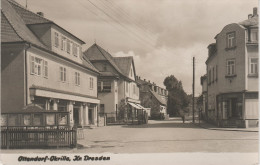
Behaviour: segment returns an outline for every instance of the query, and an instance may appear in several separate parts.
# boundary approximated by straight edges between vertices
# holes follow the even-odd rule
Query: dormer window
[[[61,50],[65,50],[66,48],[66,38],[64,37],[62,37],[61,44]]]
[[[236,37],[235,36],[235,32],[230,32],[232,33],[227,33],[227,48],[231,48],[235,47],[235,43]]]
[[[70,54],[71,50],[71,41],[67,39],[67,53]]]
[[[59,47],[59,35],[56,31],[55,34],[55,47]]]
[[[73,55],[77,57],[77,47],[75,43],[73,43],[73,50],[72,48]]]

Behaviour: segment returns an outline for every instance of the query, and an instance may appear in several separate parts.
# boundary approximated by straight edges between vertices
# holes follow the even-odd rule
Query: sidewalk
[[[218,127],[212,124],[207,123],[204,121],[199,122],[201,123],[194,123],[194,125],[195,125],[202,128],[211,130],[226,131],[233,131],[248,132],[259,132],[259,128],[258,127],[254,128],[224,128]]]

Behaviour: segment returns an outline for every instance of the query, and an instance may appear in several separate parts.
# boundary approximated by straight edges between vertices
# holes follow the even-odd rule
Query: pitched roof
[[[7,36],[4,37],[6,38],[0,38],[2,39],[1,42],[8,42],[12,41],[13,37],[15,36],[14,31],[16,34],[16,35],[20,37],[22,41],[26,41],[37,45],[46,49],[48,49],[47,48],[29,29],[26,25],[22,18],[20,17],[9,1],[5,0],[2,0],[1,2],[2,7],[1,11],[4,16],[9,23],[9,24],[13,29],[13,31],[8,30],[7,28],[3,29],[2,34],[5,33],[12,32],[12,36],[10,36],[10,38]],[[2,24],[1,27],[2,29]],[[4,39],[6,40],[3,40]]]
[[[7,19],[1,11],[1,38],[2,42],[12,42],[23,41],[18,35],[10,24]]]
[[[118,67],[120,68],[124,75],[128,77],[131,67],[131,65],[133,61],[133,57],[131,56],[127,57],[115,57],[113,58]]]
[[[160,95],[155,92],[151,90],[150,91],[155,98],[161,103],[159,104],[166,105],[166,103],[167,105],[166,100],[162,99]]]
[[[21,5],[13,0],[7,0],[9,1],[11,5],[21,17],[25,23],[26,24],[30,24],[43,23],[52,22],[52,21],[45,18],[39,15],[32,12],[25,8]]]
[[[84,56],[90,60],[91,61],[101,60],[105,60],[109,62],[115,69],[116,71],[122,75],[124,75],[120,69],[116,64],[111,54],[110,54],[98,45],[95,43],[83,53],[83,57]]]
[[[258,16],[253,16],[252,18],[245,20],[241,22],[238,23],[241,25],[247,27],[251,26],[255,26],[258,27]]]
[[[83,65],[93,70],[94,71],[99,72],[88,59],[83,57],[82,59]]]

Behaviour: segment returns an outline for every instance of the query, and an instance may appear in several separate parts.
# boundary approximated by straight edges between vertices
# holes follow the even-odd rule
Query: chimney
[[[42,12],[37,12],[37,14],[43,17],[44,17],[44,13]]]
[[[248,17],[248,19],[251,19],[253,15],[251,14],[249,14]]]
[[[146,79],[143,80],[146,82]]]
[[[257,7],[254,7],[253,10],[253,16],[258,16],[257,11]]]
[[[150,83],[150,80],[147,81]]]

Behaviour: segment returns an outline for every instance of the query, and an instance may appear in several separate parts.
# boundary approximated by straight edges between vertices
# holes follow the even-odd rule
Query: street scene
[[[40,154],[49,153],[78,154],[82,153],[107,154],[141,154],[214,153],[240,154],[239,159],[232,155],[229,160],[223,160],[227,164],[233,164],[241,159],[241,163],[256,164],[259,147],[258,139],[259,125],[259,67],[258,32],[259,18],[257,1],[232,0],[208,1],[150,0],[124,0],[120,1],[112,0],[56,0],[51,2],[38,0],[1,0],[1,152],[5,154]],[[18,161],[33,161],[38,159],[19,156]],[[55,160],[71,161],[69,157],[57,158],[53,156]],[[77,155],[73,161],[82,160]],[[46,161],[48,156],[40,159]]]

